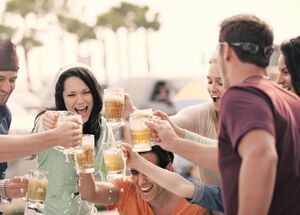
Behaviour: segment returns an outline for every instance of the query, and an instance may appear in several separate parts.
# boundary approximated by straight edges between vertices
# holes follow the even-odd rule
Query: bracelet
[[[6,179],[2,180],[0,182],[0,202],[2,203],[6,203],[4,202],[8,201],[10,204],[11,200],[7,195],[6,192],[6,184],[8,180]],[[6,201],[4,201],[5,199]]]

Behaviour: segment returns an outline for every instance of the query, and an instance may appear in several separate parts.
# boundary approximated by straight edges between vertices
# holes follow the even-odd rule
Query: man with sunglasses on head
[[[195,205],[190,204],[183,198],[177,196],[163,188],[146,176],[135,169],[131,169],[132,175],[125,178],[116,179],[110,182],[95,182],[94,178],[92,174],[80,174],[80,186],[79,190],[83,199],[107,206],[108,209],[117,209],[120,215],[163,215],[167,214],[178,215],[202,215],[207,214],[207,210]],[[142,157],[160,167],[172,171],[173,154],[167,151],[158,146],[153,146],[151,151],[140,153]]]
[[[222,180],[222,191],[226,215],[247,215],[251,214],[260,215],[266,214],[275,215],[283,214],[296,215],[300,214],[300,206],[299,202],[300,196],[300,111],[300,100],[296,95],[285,90],[263,77],[266,71],[272,51],[273,33],[270,27],[263,21],[252,15],[238,15],[226,19],[221,23],[217,61],[227,91],[222,97],[219,138],[219,164]]]

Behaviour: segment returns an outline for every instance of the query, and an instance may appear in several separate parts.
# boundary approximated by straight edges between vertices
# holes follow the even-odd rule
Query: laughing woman
[[[281,53],[279,57],[278,64],[279,74],[278,83],[282,85],[282,87],[300,96],[300,36],[298,36],[282,43],[280,47],[280,49]]]
[[[112,137],[112,132],[108,129],[105,118],[101,117],[101,112],[103,103],[102,98],[101,89],[90,69],[85,66],[80,64],[66,67],[62,69],[55,85],[55,110],[60,111],[65,110],[73,112],[81,115],[83,122],[83,134],[93,134],[95,137],[95,151],[96,149],[95,173],[99,172],[102,179],[106,179],[106,175],[103,162],[103,156],[99,149],[103,141],[107,138]],[[78,176],[76,172],[75,163],[73,159],[66,162],[65,156],[62,152],[53,148],[38,154],[38,169],[48,171],[49,173],[49,179],[44,212],[48,215],[88,215],[95,214],[96,210],[93,204],[87,201],[83,201],[78,193]],[[54,111],[47,111],[38,115],[35,125],[34,131],[38,132],[49,129],[54,127],[56,123],[58,113]]]

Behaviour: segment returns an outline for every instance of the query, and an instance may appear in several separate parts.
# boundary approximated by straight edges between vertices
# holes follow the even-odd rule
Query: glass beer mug
[[[43,212],[45,197],[46,199],[46,195],[48,184],[48,172],[41,170],[30,170],[28,178],[29,182],[28,185],[28,189],[26,197],[26,208],[36,210],[40,212]]]

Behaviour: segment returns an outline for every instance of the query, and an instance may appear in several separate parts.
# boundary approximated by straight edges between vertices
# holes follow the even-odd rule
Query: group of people
[[[265,74],[273,48],[273,33],[269,25],[253,15],[240,14],[226,19],[220,25],[218,49],[211,59],[207,78],[208,82],[208,91],[212,98],[210,102],[189,107],[170,117],[159,111],[154,112],[161,119],[145,122],[153,131],[153,138],[160,146],[153,146],[151,151],[140,153],[133,152],[129,144],[123,143],[122,148],[131,172],[128,177],[107,182],[101,145],[107,138],[113,138],[113,134],[102,114],[102,90],[89,67],[81,64],[76,64],[64,67],[60,70],[55,87],[55,107],[42,112],[37,116],[32,134],[23,136],[0,135],[0,161],[6,161],[37,152],[38,168],[50,172],[44,213],[49,215],[74,214],[86,215],[97,214],[93,202],[103,205],[110,209],[117,209],[120,214],[174,214],[208,214],[212,211],[232,215],[288,214],[295,215],[300,213],[300,206],[298,202],[300,198],[300,135],[298,127],[300,126],[300,77],[300,36],[282,43],[278,66],[279,72],[278,83],[268,80]],[[19,68],[15,47],[10,41],[0,40],[0,132],[6,135],[12,118],[6,103],[15,86]],[[95,174],[76,173],[74,160],[66,162],[64,154],[52,147],[59,145],[67,147],[79,145],[81,132],[95,135],[96,163]],[[7,163],[1,163],[0,195],[2,199],[10,199],[25,196],[28,181],[20,177],[4,180],[4,173],[7,167]],[[187,180],[172,171],[173,153],[180,155],[199,166],[200,179]],[[57,127],[58,111],[67,110],[82,115],[83,131],[80,131],[80,122],[70,121]],[[135,108],[128,95],[125,98],[125,113],[130,114]],[[99,173],[102,181],[97,181],[94,175]]]

